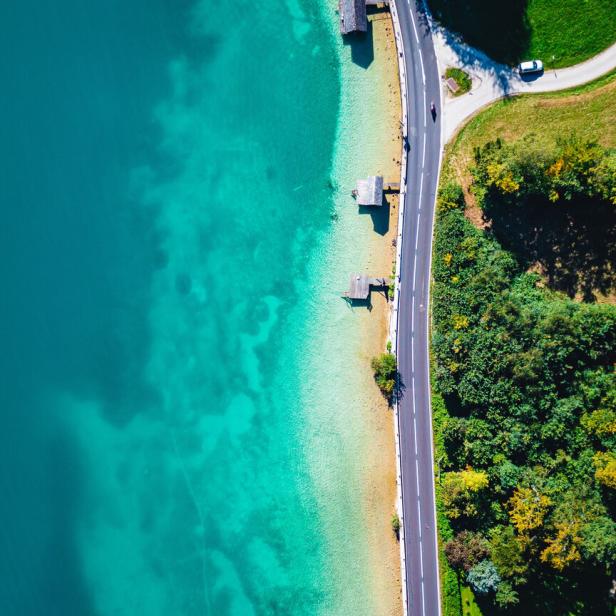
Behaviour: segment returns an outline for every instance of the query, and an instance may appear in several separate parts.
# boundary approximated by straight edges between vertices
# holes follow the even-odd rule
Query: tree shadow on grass
[[[616,209],[608,203],[597,200],[579,199],[569,202],[553,202],[537,199],[518,206],[492,202],[484,218],[491,223],[491,232],[502,246],[514,254],[525,268],[538,265],[550,288],[563,292],[571,297],[580,294],[584,301],[594,301],[597,293],[608,294],[616,288]]]
[[[428,5],[435,19],[445,28],[462,36],[465,42],[486,52],[493,60],[508,64],[514,64],[524,59],[530,43],[531,31],[526,12],[528,0],[428,0]]]

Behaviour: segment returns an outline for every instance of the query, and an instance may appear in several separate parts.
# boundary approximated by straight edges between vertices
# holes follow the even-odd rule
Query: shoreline
[[[400,126],[401,102],[396,45],[390,11],[370,14],[370,31],[365,37],[343,41],[339,35],[335,0],[326,0],[339,64],[340,94],[338,126],[332,162],[333,223],[321,253],[315,256],[315,280],[322,281],[310,305],[312,315],[307,353],[311,357],[302,374],[302,407],[308,409],[304,444],[321,514],[322,530],[327,546],[327,576],[331,581],[325,589],[324,614],[374,614],[396,616],[403,614],[400,548],[390,524],[397,505],[396,460],[393,412],[376,386],[370,365],[371,357],[386,350],[392,304],[381,294],[372,292],[370,310],[363,306],[349,306],[340,298],[352,272],[389,276],[396,256],[393,241],[397,236],[399,197],[389,195],[383,208],[359,208],[350,195],[357,179],[379,173],[392,182],[399,179],[402,148]]]

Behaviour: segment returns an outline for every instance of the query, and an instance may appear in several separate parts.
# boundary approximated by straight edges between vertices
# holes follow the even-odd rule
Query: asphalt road
[[[399,421],[403,522],[405,539],[407,614],[414,616],[440,615],[438,557],[434,500],[434,482],[428,346],[429,340],[429,292],[433,219],[441,150],[441,108],[439,74],[431,35],[420,4],[416,5],[414,0],[395,0],[400,21],[402,41],[405,52],[406,94],[408,125],[408,150],[406,176],[406,201],[403,225],[403,241],[401,249],[397,350],[401,389],[398,407]],[[430,114],[431,101],[436,103],[436,115]]]

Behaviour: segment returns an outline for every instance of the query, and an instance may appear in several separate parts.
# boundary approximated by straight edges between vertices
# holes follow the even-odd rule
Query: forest
[[[472,197],[482,212],[486,227],[479,229],[465,217],[465,194],[455,182],[445,182],[439,193],[433,267],[433,357],[437,490],[443,553],[459,584],[470,585],[484,614],[614,614],[616,587],[616,309],[613,299],[616,288],[616,151],[571,136],[549,147],[530,138],[511,144],[496,139],[474,150]],[[608,300],[598,304],[597,295]]]

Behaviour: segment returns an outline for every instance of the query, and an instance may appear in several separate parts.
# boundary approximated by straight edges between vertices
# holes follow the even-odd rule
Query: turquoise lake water
[[[362,576],[344,588],[331,575],[331,558],[323,533],[323,513],[306,460],[303,432],[310,409],[300,404],[300,376],[305,359],[305,325],[316,274],[308,265],[317,262],[334,223],[331,172],[340,95],[339,62],[330,9],[312,0],[219,0],[9,1],[0,3],[1,148],[0,185],[3,218],[0,230],[2,376],[0,450],[0,613],[4,615],[223,615],[336,613],[337,594],[349,592],[364,609]],[[333,490],[327,498],[351,508],[348,491]],[[337,554],[338,566],[357,565],[356,552]]]

